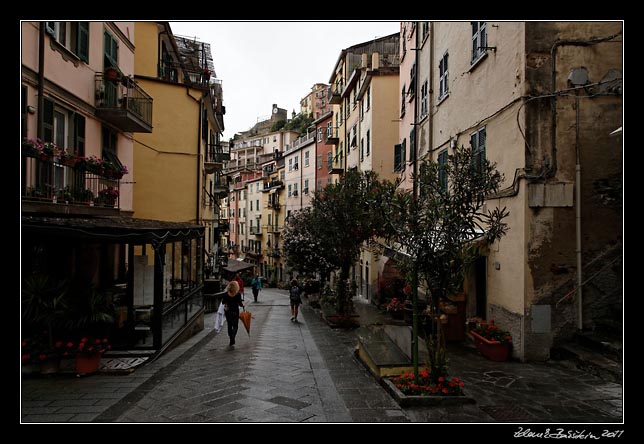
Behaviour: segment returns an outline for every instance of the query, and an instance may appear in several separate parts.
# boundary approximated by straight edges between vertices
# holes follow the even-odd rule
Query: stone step
[[[568,343],[551,349],[551,359],[570,365],[606,380],[622,384],[622,364],[611,359],[594,350],[585,347],[577,343]]]
[[[413,371],[412,362],[389,337],[385,333],[381,328],[369,328],[360,333],[358,344],[356,351],[357,358],[364,364],[377,379],[387,376],[399,375],[406,371],[409,372]]]

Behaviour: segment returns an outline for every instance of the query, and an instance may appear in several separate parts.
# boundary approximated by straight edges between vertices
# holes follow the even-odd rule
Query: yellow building
[[[206,254],[214,259],[219,249],[219,236],[220,197],[225,194],[226,182],[220,173],[224,162],[229,156],[220,143],[225,109],[223,105],[221,81],[216,78],[209,44],[173,35],[168,22],[147,22],[135,24],[135,37],[137,41],[137,51],[135,57],[135,78],[154,98],[153,133],[134,137],[134,161],[139,167],[134,178],[134,212],[137,217],[174,221],[189,221],[205,226],[205,246]]]

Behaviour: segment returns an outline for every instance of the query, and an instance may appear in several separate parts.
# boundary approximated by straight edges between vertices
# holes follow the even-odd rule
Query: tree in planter
[[[505,208],[484,211],[485,197],[498,191],[503,178],[494,165],[475,156],[469,148],[460,147],[447,157],[447,162],[439,164],[433,161],[423,161],[415,177],[420,191],[417,196],[407,190],[397,190],[390,198],[384,200],[383,212],[386,223],[384,230],[387,240],[399,249],[403,254],[399,255],[400,266],[410,275],[417,275],[423,280],[427,290],[429,308],[431,315],[431,332],[427,340],[432,378],[437,381],[439,377],[447,377],[448,368],[438,309],[440,298],[461,290],[465,273],[477,258],[478,252],[474,240],[484,239],[491,243],[505,235],[508,226],[502,221],[508,214]]]
[[[311,204],[310,215],[302,216],[307,223],[307,228],[300,230],[301,239],[294,238],[287,232],[284,236],[284,244],[291,243],[288,250],[296,262],[298,252],[307,252],[312,244],[316,244],[315,256],[319,257],[330,270],[339,270],[339,278],[337,284],[337,298],[336,307],[337,313],[345,317],[350,316],[350,301],[348,297],[348,283],[350,266],[357,261],[362,243],[370,239],[381,230],[384,220],[377,216],[382,191],[387,186],[378,180],[377,174],[373,172],[359,172],[353,169],[346,172],[340,182],[327,186],[323,190],[315,192]],[[299,220],[295,219],[298,225],[302,225]]]

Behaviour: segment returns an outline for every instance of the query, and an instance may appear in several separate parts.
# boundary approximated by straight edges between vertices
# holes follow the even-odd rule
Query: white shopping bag
[[[224,306],[223,301],[220,305],[216,314],[214,329],[216,333],[219,333],[223,327],[224,321],[225,321]]]

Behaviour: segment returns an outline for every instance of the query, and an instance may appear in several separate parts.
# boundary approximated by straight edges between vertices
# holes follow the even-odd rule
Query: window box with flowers
[[[115,163],[108,161],[103,161],[104,171],[104,177],[118,179],[122,179],[123,175],[129,172],[125,165],[119,165]]]
[[[42,144],[40,140],[41,139],[23,138],[22,145],[22,153],[27,157],[31,157],[36,158],[40,157],[40,155],[42,148]]]
[[[508,361],[512,345],[512,338],[509,332],[501,329],[495,324],[494,320],[490,320],[487,324],[484,320],[474,329],[470,331],[470,335],[474,338],[475,344],[480,353],[487,358],[493,361]]]
[[[98,158],[93,155],[85,158],[83,163],[87,171],[102,176],[104,175],[105,169],[104,163],[103,159]]]
[[[71,167],[75,167],[75,166],[77,162],[77,157],[74,153],[67,151],[62,150],[59,156],[59,163],[66,166]]]
[[[44,142],[41,146],[39,158],[44,161],[52,161],[57,159],[60,153],[60,151],[57,147],[53,142]]]

